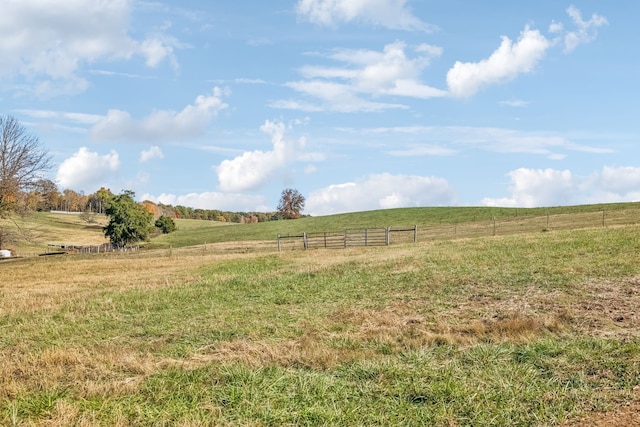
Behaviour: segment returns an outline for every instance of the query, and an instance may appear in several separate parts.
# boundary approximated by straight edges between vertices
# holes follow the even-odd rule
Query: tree
[[[36,210],[41,211],[47,211],[54,210],[58,207],[58,203],[61,196],[55,183],[49,179],[39,179],[35,184],[32,192],[35,192],[38,197],[38,201],[36,206]]]
[[[159,228],[162,232],[164,234],[168,234],[176,230],[176,226],[174,221],[172,218],[162,215],[155,222],[155,227]]]
[[[121,194],[112,197],[104,213],[109,217],[109,222],[103,229],[106,237],[110,239],[112,246],[122,248],[138,242],[147,240],[153,227],[153,215],[146,210],[143,206],[134,200],[135,193],[127,190]]]
[[[111,200],[114,196],[110,189],[106,189],[102,187],[95,193],[98,200],[98,206],[97,213],[103,213]]]
[[[279,204],[277,208],[280,217],[284,219],[297,219],[301,217],[301,213],[305,205],[305,198],[295,189],[288,188],[283,190],[281,196]]]
[[[0,116],[0,217],[5,217],[17,210],[20,193],[33,187],[41,177],[41,173],[51,168],[51,158],[48,153],[41,145],[38,138],[28,133],[18,120],[10,116]]]

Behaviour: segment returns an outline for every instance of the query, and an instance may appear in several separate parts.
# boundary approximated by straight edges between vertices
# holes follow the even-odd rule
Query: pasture
[[[178,233],[154,239],[146,250],[136,253],[23,258],[0,262],[0,424],[21,426],[74,425],[82,426],[323,425],[547,426],[552,425],[632,425],[640,404],[640,230],[631,220],[629,224],[476,237],[442,238],[381,247],[276,252],[275,233],[300,230],[315,231],[357,222],[361,226],[421,224],[411,210],[389,211],[259,224],[236,225],[178,220]],[[54,232],[62,239],[80,235],[88,244],[102,238],[100,230],[72,220],[41,214],[29,225],[41,235],[20,249],[36,251]],[[460,210],[456,223],[487,220],[496,214],[490,211],[482,218],[466,216]]]

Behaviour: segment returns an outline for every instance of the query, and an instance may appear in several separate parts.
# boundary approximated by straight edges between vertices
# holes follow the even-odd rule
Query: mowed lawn
[[[640,228],[630,225],[434,241],[379,247],[277,252],[243,243],[243,250],[229,250],[228,243],[146,250],[138,253],[27,258],[0,262],[0,425],[148,426],[250,425],[255,426],[308,425],[524,426],[577,425],[599,413],[618,413],[625,408],[638,408],[640,390]]]

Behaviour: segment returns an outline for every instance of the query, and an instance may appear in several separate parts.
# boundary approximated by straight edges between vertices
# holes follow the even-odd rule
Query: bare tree
[[[298,190],[288,188],[283,190],[279,204],[277,208],[280,216],[284,219],[297,219],[301,217],[301,213],[305,205],[305,199]]]
[[[11,116],[0,116],[0,217],[4,217],[17,210],[20,193],[33,187],[41,177],[41,173],[51,168],[51,158],[47,151],[42,147],[37,137],[27,132],[17,119]]]

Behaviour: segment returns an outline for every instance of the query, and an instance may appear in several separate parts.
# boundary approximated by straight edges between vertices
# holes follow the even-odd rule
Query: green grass
[[[146,251],[136,254],[24,259],[1,265],[7,279],[0,284],[0,425],[267,425],[483,425],[552,426],[591,411],[612,410],[632,400],[640,384],[640,320],[636,315],[640,299],[640,231],[634,225],[488,237],[430,241],[385,247],[303,251],[221,254],[215,250],[180,248],[177,239],[173,250]],[[183,244],[202,238],[204,230],[242,232],[262,224],[234,225],[188,221],[180,224]]]
[[[601,215],[604,210],[607,214],[606,221],[610,223],[640,223],[640,203],[620,203],[615,204],[588,205],[542,208],[445,207],[403,208],[352,213],[315,217],[306,217],[291,221],[274,221],[255,224],[232,224],[207,221],[185,220],[176,220],[178,231],[167,235],[161,236],[154,240],[151,246],[155,248],[180,247],[220,242],[234,241],[275,240],[278,235],[299,235],[304,232],[311,233],[363,228],[377,228],[382,227],[403,228],[417,226],[422,239],[430,239],[432,234],[445,238],[462,237],[476,234],[478,230],[473,230],[479,223],[484,229],[483,235],[491,235],[493,231],[492,225],[494,219],[502,222],[498,230],[506,230],[503,234],[546,230],[548,216],[552,216],[550,227],[562,229],[588,227],[601,225]],[[514,228],[513,223],[533,224],[528,228],[524,227]],[[442,230],[431,231],[435,227],[443,227]],[[460,226],[453,232],[452,226]],[[626,218],[617,218],[625,213]]]
[[[123,419],[129,425],[241,424],[282,425],[552,425],[586,409],[605,408],[628,395],[640,382],[640,340],[598,337],[603,330],[584,330],[579,305],[593,296],[588,284],[595,280],[622,281],[639,273],[640,237],[635,229],[623,228],[433,243],[427,246],[344,251],[327,264],[309,252],[233,259],[200,266],[193,281],[164,287],[118,291],[97,288],[89,299],[71,299],[49,313],[3,317],[2,353],[22,348],[23,360],[49,358],[52,351],[73,354],[124,353],[133,359],[153,359],[156,367],[139,368],[115,358],[103,381],[140,377],[135,389],[126,392],[88,391],[79,384],[96,381],[92,376],[77,378],[65,372],[50,382],[24,372],[25,388],[1,395],[0,421],[43,422],[61,412],[60,404],[74,407],[76,420],[91,419],[96,425],[115,425]],[[574,317],[558,327],[545,327],[542,321],[526,326],[526,331],[495,323],[516,313],[532,321],[555,316],[556,303]],[[58,355],[49,364],[67,363],[71,371],[93,367],[90,359]]]

